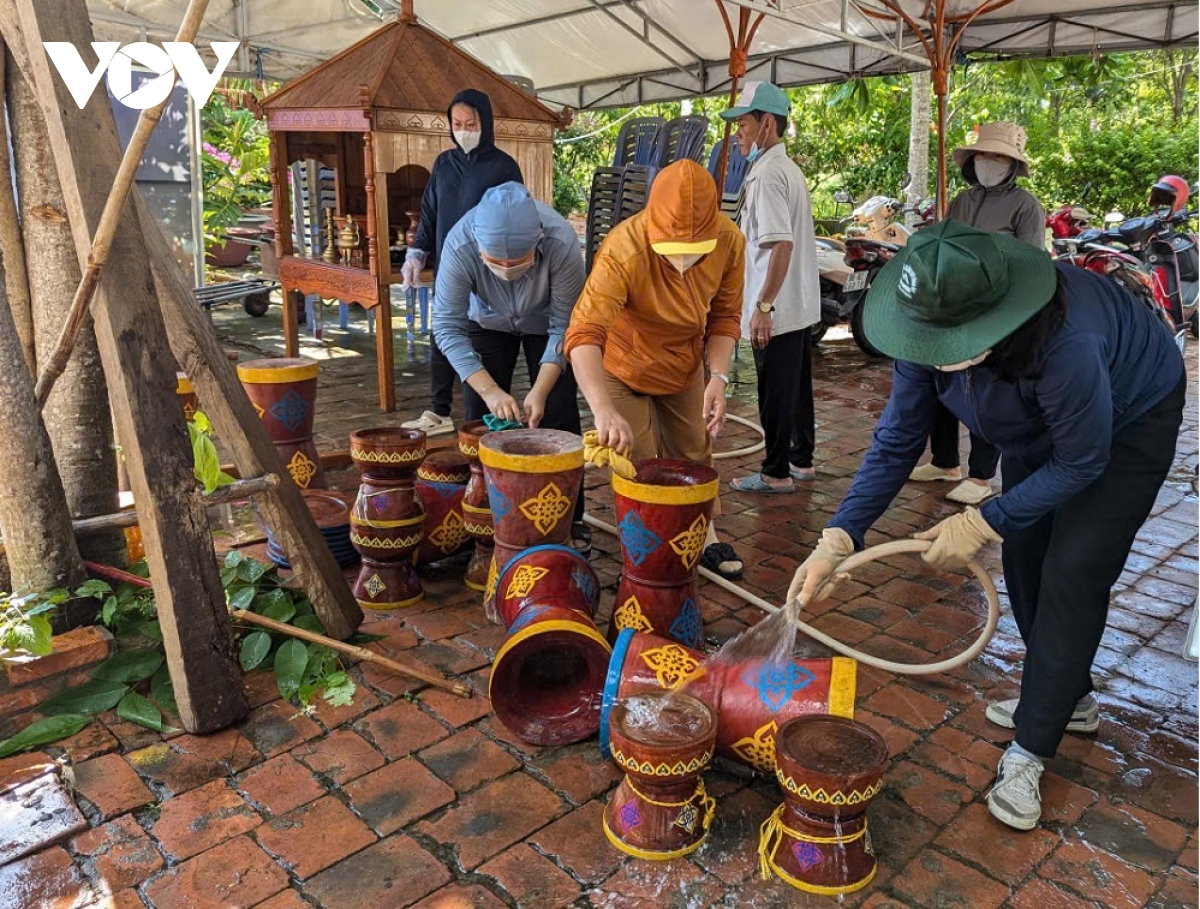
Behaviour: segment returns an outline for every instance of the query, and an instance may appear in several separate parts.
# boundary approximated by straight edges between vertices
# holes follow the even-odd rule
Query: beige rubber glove
[[[405,260],[401,268],[403,282],[402,286],[406,288],[417,289],[421,287],[420,275],[426,260],[426,254],[422,251],[415,248],[409,248],[406,253]]]
[[[924,561],[936,568],[944,570],[955,570],[965,566],[985,544],[992,542],[1002,542],[1002,538],[987,522],[976,507],[968,507],[962,512],[945,519],[927,530],[914,534],[914,539],[934,541],[934,545],[921,555]]]
[[[820,540],[809,556],[797,569],[787,595],[786,609],[797,610],[799,603],[808,604],[818,588],[836,571],[838,565],[855,552],[854,542],[842,528],[825,528]],[[826,597],[836,586],[836,582],[826,590]]]

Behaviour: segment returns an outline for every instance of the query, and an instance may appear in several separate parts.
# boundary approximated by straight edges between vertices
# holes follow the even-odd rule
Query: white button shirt
[[[776,336],[808,327],[820,321],[820,286],[815,244],[815,234],[809,194],[803,171],[787,156],[784,144],[780,142],[764,152],[751,166],[745,182],[745,194],[740,226],[747,240],[742,329],[742,337],[750,337],[750,322],[765,281],[772,248],[763,244],[789,241],[793,243],[791,260],[772,313],[772,335]]]

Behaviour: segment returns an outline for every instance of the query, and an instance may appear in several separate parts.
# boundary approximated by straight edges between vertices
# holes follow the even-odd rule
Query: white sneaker
[[[961,482],[944,497],[949,501],[966,505],[978,505],[996,494],[990,484],[985,486],[977,483],[973,480],[968,479]]]
[[[930,462],[913,469],[909,476],[910,481],[922,482],[945,481],[956,481],[962,479],[961,468],[943,468],[937,467]]]
[[[1020,754],[1009,748],[1002,757],[998,766],[996,781],[986,797],[990,813],[1000,821],[1017,830],[1029,830],[1036,827],[1041,814],[1040,780],[1044,770],[1043,763]]]
[[[402,428],[423,430],[427,436],[431,436],[454,432],[455,425],[451,417],[443,417],[431,411],[425,411],[419,418],[401,423]]]
[[[1088,695],[1078,702],[1066,727],[1066,732],[1081,733],[1095,733],[1099,728],[1099,706],[1094,697]],[[996,725],[1010,729],[1016,729],[1014,717],[1020,699],[1011,699],[990,703],[985,711],[986,719]]]

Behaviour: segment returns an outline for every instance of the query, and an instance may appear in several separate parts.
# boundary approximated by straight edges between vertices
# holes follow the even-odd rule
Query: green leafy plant
[[[202,484],[205,494],[210,494],[218,488],[234,483],[234,478],[221,470],[219,454],[212,439],[212,424],[203,412],[197,410],[187,425],[194,458],[194,476]]]
[[[224,243],[228,229],[236,224],[246,210],[267,204],[271,197],[269,165],[269,144],[266,124],[256,118],[251,111],[231,105],[224,92],[215,92],[202,112],[204,122],[201,161],[204,204],[203,218],[206,242],[211,247]]]
[[[70,595],[66,590],[54,589],[49,591],[23,594],[12,594],[0,593],[0,658],[15,656],[44,656],[52,651],[52,633],[50,615],[59,604],[69,599]]]
[[[148,588],[126,583],[118,583],[114,586],[102,580],[90,579],[74,592],[76,596],[91,596],[103,602],[100,613],[101,622],[118,637],[127,637],[136,633],[157,641],[162,641],[162,634],[156,616],[156,606],[152,591]],[[144,577],[146,565],[144,561],[130,569]]]

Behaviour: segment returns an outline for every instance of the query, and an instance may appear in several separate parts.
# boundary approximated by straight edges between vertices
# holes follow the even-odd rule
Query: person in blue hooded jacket
[[[420,287],[420,272],[425,268],[439,269],[446,237],[465,213],[479,203],[485,191],[506,182],[524,183],[518,162],[494,145],[494,119],[489,95],[474,89],[465,89],[454,96],[447,112],[454,147],[438,154],[422,196],[417,233],[414,242],[407,250],[402,272],[406,287]],[[416,419],[403,423],[403,427],[420,429],[431,435],[452,432],[454,428],[451,412],[455,371],[439,347],[435,336],[431,349],[431,408]]]
[[[466,420],[478,420],[490,413],[501,419],[581,434],[581,422],[574,376],[563,354],[563,339],[574,306],[585,284],[585,268],[577,234],[565,219],[547,205],[536,201],[522,184],[509,182],[485,191],[479,204],[466,213],[445,239],[441,267],[437,273],[433,311],[434,338],[463,382]],[[590,549],[590,529],[582,523],[584,501],[580,490],[572,530],[572,545],[582,552]],[[520,358],[524,357],[531,389],[520,404],[511,394],[514,371]]]
[[[866,301],[863,327],[870,342],[895,359],[892,391],[860,470],[813,552],[797,571],[788,595],[789,609],[801,610],[846,557],[863,546],[864,533],[889,506],[920,456],[938,402],[1002,453],[1003,493],[978,508],[969,507],[915,536],[933,542],[922,558],[938,569],[962,568],[987,543],[1000,542],[1008,596],[1026,651],[1019,699],[989,704],[985,715],[993,723],[1017,730],[986,801],[993,816],[1016,829],[1033,829],[1041,817],[1040,782],[1044,759],[1054,756],[1064,732],[1095,732],[1099,719],[1090,670],[1106,624],[1110,593],[1173,462],[1187,387],[1182,358],[1169,332],[1153,311],[1106,277],[1052,260],[1045,252],[1016,239],[947,220],[919,234],[878,274]]]

